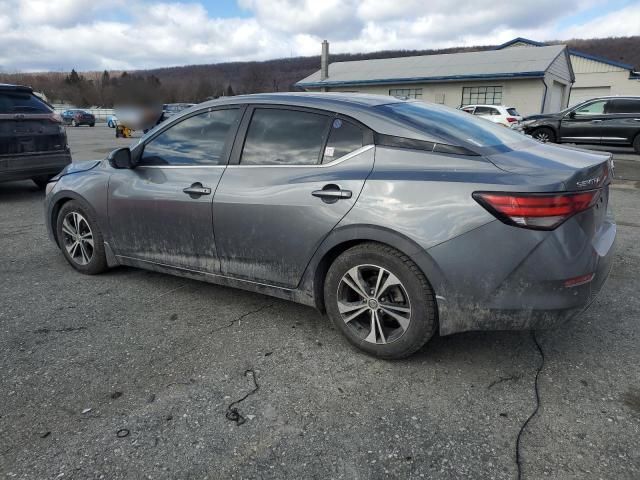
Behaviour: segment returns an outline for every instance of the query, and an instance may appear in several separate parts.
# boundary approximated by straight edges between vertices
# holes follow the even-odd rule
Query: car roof
[[[28,86],[0,83],[0,91],[15,91],[32,93],[33,92],[32,88]]]
[[[268,93],[222,97],[199,104],[184,112],[192,112],[196,109],[228,105],[241,105],[248,104],[275,105],[312,108],[338,113],[355,119],[378,133],[429,141],[439,140],[416,128],[392,118],[374,107],[391,104],[412,103],[417,100],[406,100],[384,95],[378,95],[354,93],[322,92],[288,92],[286,93]],[[182,115],[182,111],[178,116]]]

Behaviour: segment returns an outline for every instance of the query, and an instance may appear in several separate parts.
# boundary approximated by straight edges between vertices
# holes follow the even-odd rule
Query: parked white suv
[[[461,108],[462,110],[489,120],[496,123],[512,128],[518,127],[523,118],[514,107],[508,107],[501,105],[466,105]]]

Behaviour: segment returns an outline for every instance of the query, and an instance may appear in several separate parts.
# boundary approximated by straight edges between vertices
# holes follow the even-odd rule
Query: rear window
[[[461,146],[481,147],[495,147],[512,146],[528,142],[528,138],[521,134],[504,127],[463,112],[440,105],[417,102],[400,102],[374,107],[385,112],[393,118],[436,138],[445,143]]]
[[[9,93],[5,92],[0,92],[0,114],[23,113],[50,113],[51,109],[41,100],[34,95],[27,93],[23,93],[13,92]]]
[[[515,108],[507,108],[507,111],[509,115],[516,116],[520,116],[520,115]]]

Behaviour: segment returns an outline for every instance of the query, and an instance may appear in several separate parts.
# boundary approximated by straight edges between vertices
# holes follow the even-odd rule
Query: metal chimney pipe
[[[322,44],[321,63],[321,81],[326,80],[329,76],[328,67],[329,69],[329,44],[327,40],[323,40]]]

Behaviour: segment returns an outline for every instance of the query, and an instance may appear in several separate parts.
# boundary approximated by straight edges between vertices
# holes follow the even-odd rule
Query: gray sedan
[[[250,290],[310,305],[325,312],[351,343],[371,354],[387,358],[406,357],[421,348],[436,332],[445,335],[468,330],[541,328],[559,325],[586,308],[603,285],[610,268],[616,229],[608,204],[612,167],[610,155],[543,144],[504,128],[444,106],[380,96],[311,93],[250,95],[207,102],[186,110],[150,132],[130,148],[116,150],[105,160],[72,164],[47,185],[46,221],[51,237],[74,269],[91,275],[119,265],[128,265]]]

